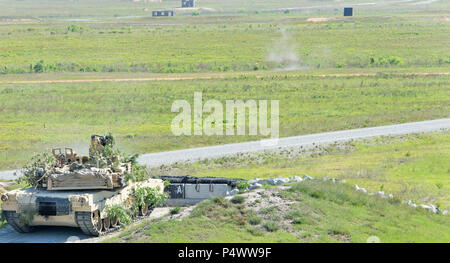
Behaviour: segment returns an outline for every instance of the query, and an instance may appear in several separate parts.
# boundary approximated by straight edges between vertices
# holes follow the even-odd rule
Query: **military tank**
[[[26,189],[19,189],[8,192],[1,196],[3,216],[16,231],[23,233],[34,231],[40,226],[56,226],[79,227],[86,235],[98,236],[119,228],[121,223],[119,216],[108,213],[108,208],[118,206],[128,211],[133,211],[131,217],[144,217],[149,215],[155,204],[148,199],[138,198],[134,193],[139,189],[152,189],[153,195],[158,194],[163,195],[164,183],[162,179],[148,179],[143,181],[135,182],[125,180],[126,175],[132,173],[132,163],[123,163],[118,155],[106,155],[103,151],[114,144],[105,136],[92,135],[89,156],[79,156],[71,149],[67,147],[63,153],[59,148],[52,149],[53,163],[46,167],[35,167],[31,176],[35,176],[36,182],[34,186]]]

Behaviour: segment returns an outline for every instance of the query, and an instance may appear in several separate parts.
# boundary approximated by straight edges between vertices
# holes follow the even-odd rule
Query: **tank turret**
[[[71,148],[67,148],[63,151],[59,148],[52,149],[52,154],[45,153],[33,157],[32,162],[24,167],[22,179],[32,187],[24,189],[17,189],[1,195],[3,216],[15,230],[22,233],[33,231],[40,226],[60,226],[79,227],[85,234],[96,236],[118,229],[123,224],[135,218],[148,216],[151,212],[153,207],[161,203],[167,196],[163,193],[164,183],[162,179],[151,179],[147,176],[135,177],[134,173],[146,171],[144,166],[137,166],[131,163],[137,156],[125,158],[121,157],[118,151],[114,147],[114,140],[112,136],[104,136],[92,135],[89,156],[81,156],[75,153]],[[126,181],[125,178],[128,174],[132,175]],[[136,167],[136,171],[132,171],[132,166]]]
[[[60,147],[52,149],[52,153],[54,161],[50,168],[44,171],[40,170],[37,174],[39,182],[38,187],[53,191],[62,190],[105,189],[113,189],[126,186],[125,175],[132,172],[131,163],[121,162],[121,157],[118,152],[113,148],[114,144],[114,140],[112,136],[106,136],[92,135],[89,151],[89,156],[80,156],[71,148],[65,148],[63,152]]]

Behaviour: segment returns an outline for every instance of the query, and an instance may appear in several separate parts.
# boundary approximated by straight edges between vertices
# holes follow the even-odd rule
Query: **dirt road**
[[[85,78],[71,79],[40,79],[18,80],[0,80],[0,84],[44,84],[67,83],[77,83],[100,82],[135,82],[158,81],[168,81],[191,80],[197,80],[220,79],[238,77],[243,75],[261,77],[269,75],[272,73],[280,74],[280,71],[276,71],[272,72],[268,71],[263,73],[248,72],[244,73],[217,73],[181,74],[170,76],[163,74],[157,76],[151,77],[124,78],[111,76],[112,77],[98,78],[94,78],[87,76]],[[353,77],[371,77],[387,75],[401,77],[408,77],[445,76],[450,75],[450,72],[420,73],[397,72],[383,73],[340,73],[318,74],[301,73],[295,72],[285,71],[286,74],[292,74],[296,76],[300,76],[302,75],[311,77],[328,78]]]

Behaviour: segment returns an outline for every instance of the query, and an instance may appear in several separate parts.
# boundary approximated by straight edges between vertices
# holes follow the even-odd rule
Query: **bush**
[[[237,184],[237,188],[241,191],[242,191],[249,187],[249,183],[246,181],[241,181]]]
[[[258,216],[254,215],[253,215],[249,217],[248,218],[247,220],[249,224],[253,225],[257,225],[261,223],[262,222],[262,218]]]
[[[180,212],[181,208],[179,207],[175,207],[171,209],[170,210],[170,214],[173,215],[178,214]]]
[[[240,204],[244,203],[245,199],[245,197],[243,196],[234,196],[231,200],[232,203],[236,204]]]
[[[279,227],[276,222],[270,221],[263,223],[263,227],[269,232],[274,232],[280,229],[279,228]]]
[[[160,188],[158,187],[154,188],[148,187],[138,187],[134,189],[133,190],[133,196],[136,200],[136,204],[141,207],[145,205],[153,205],[157,206],[162,204],[167,198],[167,195],[164,193],[160,193]]]
[[[292,224],[303,224],[305,223],[305,219],[300,217],[296,218],[292,220]]]
[[[404,64],[403,60],[400,58],[392,56],[387,57],[387,56],[385,57],[378,57],[380,58],[370,57],[369,60],[369,64],[375,66],[383,66],[396,65],[400,65]]]
[[[199,16],[200,14],[200,12],[198,11],[193,11],[192,14],[192,16]]]
[[[83,28],[77,25],[72,25],[68,26],[68,31],[71,32],[78,32],[82,30]]]
[[[149,176],[147,168],[145,165],[141,165],[135,164],[136,165],[132,165],[132,172],[126,174],[125,179],[128,183],[129,181],[136,182],[140,182],[149,179]]]
[[[40,61],[36,64],[33,66],[33,71],[36,73],[43,73],[44,71],[44,61],[42,60]]]
[[[261,232],[261,229],[254,227],[250,227],[250,226],[245,229],[250,233],[255,236],[263,236],[264,234],[262,230]]]
[[[130,215],[130,211],[128,211],[120,205],[114,205],[110,206],[107,206],[106,208],[106,212],[109,218],[113,218],[117,217],[121,225],[127,225],[131,223],[132,223],[132,219]]]
[[[55,160],[51,154],[47,153],[42,153],[36,155],[32,157],[31,161],[22,168],[22,172],[23,176],[17,179],[17,183],[21,184],[24,183],[33,187],[37,187],[40,179],[43,174],[41,173],[51,169]],[[43,172],[38,170],[43,169]]]

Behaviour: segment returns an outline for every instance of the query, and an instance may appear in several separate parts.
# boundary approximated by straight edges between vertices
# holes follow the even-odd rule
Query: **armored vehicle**
[[[66,148],[63,153],[60,148],[52,149],[53,157],[47,162],[34,164],[24,170],[24,176],[28,176],[29,181],[33,182],[31,188],[14,190],[1,195],[3,216],[16,231],[24,233],[32,231],[38,226],[58,226],[79,227],[85,234],[97,236],[115,229],[119,227],[120,219],[117,214],[109,214],[108,209],[115,206],[123,209],[135,217],[148,215],[154,205],[146,195],[155,196],[163,193],[164,183],[162,179],[148,179],[144,181],[135,182],[125,180],[125,176],[133,172],[131,163],[124,161],[112,147],[114,142],[112,136],[104,136],[92,135],[89,156],[79,156],[70,148]],[[139,196],[134,193],[139,192]]]
[[[52,151],[54,162],[50,167],[42,168],[37,172],[38,182],[38,187],[50,190],[76,190],[99,189],[111,189],[123,187],[126,185],[124,177],[127,173],[131,173],[131,163],[126,163],[120,162],[120,156],[114,150],[114,139],[110,136],[106,136],[92,135],[89,151],[89,156],[79,156],[70,148],[65,148],[64,152],[59,148],[54,148]]]
[[[113,190],[96,190],[76,191],[72,190],[62,191],[51,191],[32,187],[25,189],[19,189],[8,192],[1,197],[3,214],[9,224],[18,232],[23,233],[34,231],[37,226],[58,226],[79,227],[85,234],[89,235],[98,236],[119,227],[119,219],[117,217],[110,218],[106,210],[108,206],[119,205],[130,208],[136,201],[132,194],[133,189],[140,187],[149,187],[163,191],[164,185],[163,181],[159,179],[150,179],[143,182],[131,183],[125,187]],[[153,204],[146,204],[143,206],[139,206],[138,216],[148,216],[153,208]]]

